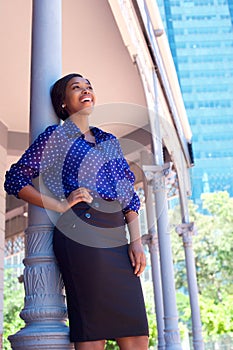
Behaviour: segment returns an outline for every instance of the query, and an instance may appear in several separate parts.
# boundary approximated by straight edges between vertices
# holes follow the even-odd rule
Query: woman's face
[[[70,116],[74,114],[75,113],[82,111],[86,114],[90,114],[94,107],[96,98],[92,87],[90,83],[85,78],[77,77],[73,77],[67,84],[65,94],[65,100],[62,102],[65,104],[65,108]]]

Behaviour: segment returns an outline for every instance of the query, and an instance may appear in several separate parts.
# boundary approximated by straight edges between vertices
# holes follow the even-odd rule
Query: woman
[[[145,268],[145,256],[141,242],[138,221],[139,199],[133,188],[134,177],[123,155],[118,141],[115,136],[95,127],[90,127],[88,119],[95,105],[95,94],[89,81],[78,74],[70,74],[56,81],[51,90],[51,98],[56,114],[65,122],[61,125],[50,126],[37,138],[17,163],[12,165],[6,175],[5,188],[7,192],[32,204],[61,213],[54,229],[54,250],[62,275],[66,290],[71,342],[75,342],[75,350],[95,350],[104,349],[106,339],[115,339],[121,350],[146,350],[148,346],[148,325],[139,277]],[[33,186],[32,179],[40,175],[51,194],[44,194]],[[126,241],[125,222],[130,236],[130,244]]]

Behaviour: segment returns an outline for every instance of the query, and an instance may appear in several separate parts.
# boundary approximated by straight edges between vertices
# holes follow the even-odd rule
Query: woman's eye
[[[80,86],[76,85],[74,86],[73,87],[73,91],[75,89],[79,89],[79,87]]]
[[[93,90],[92,86],[89,86],[88,89]]]

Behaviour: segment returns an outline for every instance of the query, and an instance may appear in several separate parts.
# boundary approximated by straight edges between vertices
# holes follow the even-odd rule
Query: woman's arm
[[[6,191],[9,195],[13,195],[19,197],[18,193],[26,186],[29,185],[33,188],[33,184],[32,180],[51,167],[52,167],[59,153],[59,146],[57,142],[54,142],[58,139],[55,131],[58,125],[53,125],[55,126],[50,126],[42,133],[36,139],[24,153],[21,157],[16,163],[11,165],[10,169],[6,173],[4,186]]]
[[[135,211],[130,211],[125,214],[125,217],[129,231],[130,239],[129,251],[129,255],[132,265],[134,268],[134,273],[138,276],[140,276],[144,270],[146,266],[146,259],[142,243],[141,242],[140,230],[139,223],[138,215]]]
[[[60,201],[54,198],[41,193],[31,185],[27,185],[20,190],[17,196],[22,199],[31,204],[47,209],[62,213],[66,211],[74,205],[80,202],[84,201],[88,203],[91,203],[93,199],[89,192],[89,190],[83,187],[79,188],[71,193],[64,201]]]

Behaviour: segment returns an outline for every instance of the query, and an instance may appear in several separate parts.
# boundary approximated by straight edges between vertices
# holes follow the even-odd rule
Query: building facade
[[[5,110],[5,114],[1,116],[5,136],[3,172],[19,157],[28,141],[28,133],[31,141],[50,124],[58,123],[53,111],[49,95],[49,88],[54,81],[63,74],[79,70],[92,81],[99,97],[92,120],[93,124],[113,133],[121,140],[124,152],[136,175],[138,192],[142,186],[147,198],[145,203],[147,231],[143,238],[150,251],[158,333],[158,347],[167,350],[181,350],[181,345],[176,302],[172,253],[170,235],[168,231],[168,192],[172,192],[170,185],[176,177],[178,182],[177,195],[181,205],[180,221],[177,226],[185,250],[187,273],[189,277],[190,305],[192,312],[192,326],[194,350],[204,350],[203,344],[192,243],[193,225],[189,220],[187,197],[191,192],[189,171],[192,166],[191,145],[191,132],[166,36],[161,35],[161,20],[155,1],[108,0],[86,1],[84,7],[76,0],[37,0],[27,1],[27,27],[24,27],[28,42],[20,41],[18,63],[31,61],[31,71],[23,74],[22,70],[18,68],[10,78],[8,73],[3,75],[6,82],[16,81],[21,88],[16,90],[12,107]],[[18,244],[23,247],[25,241],[26,251],[24,262],[25,305],[20,314],[26,326],[10,337],[11,346],[13,350],[42,349],[74,349],[68,338],[69,330],[65,323],[66,315],[64,288],[52,248],[53,224],[53,214],[30,204],[27,220],[25,204],[20,202],[14,203],[7,197],[7,213],[2,218],[8,243],[7,250],[16,253]],[[4,16],[0,25],[7,27],[8,21],[4,22],[7,13],[13,17],[16,28],[17,21],[22,19],[26,6],[22,10],[20,2],[11,3],[4,1]],[[15,63],[8,46],[4,58],[8,67],[12,58]],[[22,33],[13,31],[15,53],[18,42],[15,37]],[[28,226],[25,231],[24,242],[20,239],[26,223]],[[25,111],[30,104],[30,118],[25,116]],[[29,95],[20,95],[30,85]],[[7,101],[9,95],[3,88],[2,92]],[[24,45],[33,49],[23,50]],[[84,35],[79,36],[78,27]],[[16,103],[18,111],[13,111]],[[3,185],[4,177],[0,179]],[[32,36],[27,35],[31,30]]]
[[[233,142],[233,78],[233,2],[229,0],[157,0],[160,11],[167,34],[177,73],[187,113],[193,132],[193,143],[195,166],[192,170],[192,197],[196,203],[200,204],[201,194],[205,192],[226,191],[233,197],[233,152],[232,148]]]

